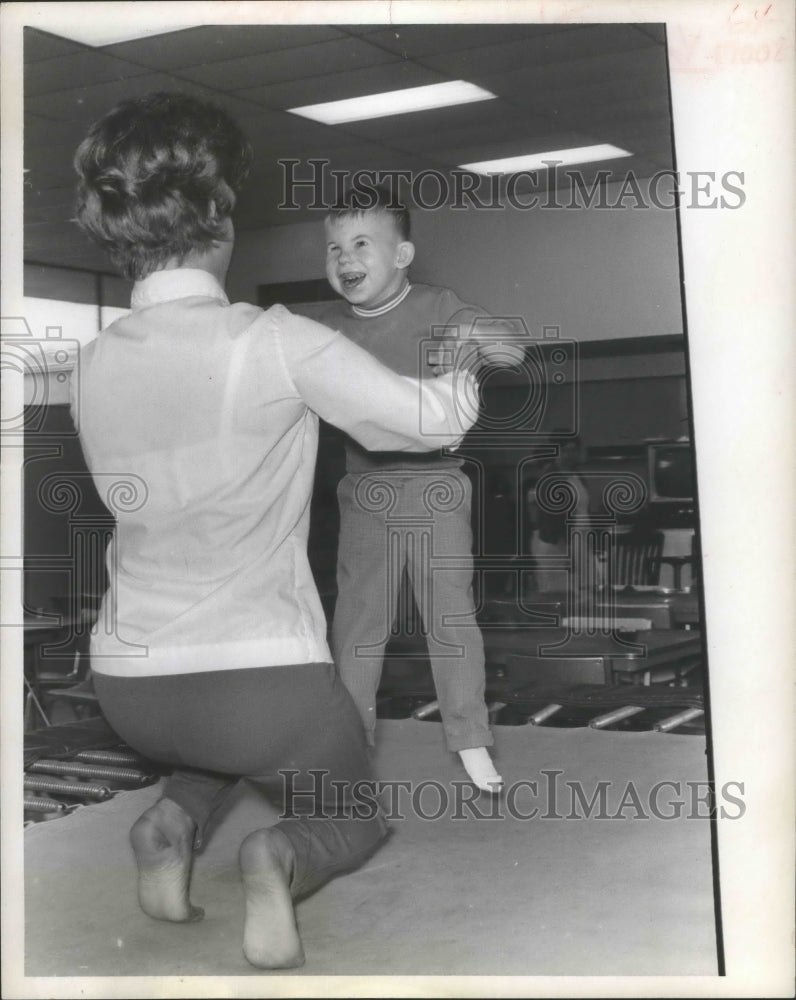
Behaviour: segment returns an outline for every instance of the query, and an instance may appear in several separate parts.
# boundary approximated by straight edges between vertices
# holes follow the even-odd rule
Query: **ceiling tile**
[[[266,138],[273,135],[291,134],[296,128],[297,118],[282,111],[273,111],[251,104],[245,113],[236,115],[236,121],[252,142],[259,137]]]
[[[24,27],[23,32],[23,41],[24,59],[26,63],[53,58],[70,53],[83,51],[84,47],[79,43],[50,34],[31,27]]]
[[[519,174],[512,186],[512,197],[516,197],[519,203],[531,206],[530,193],[550,192],[549,207],[582,208],[599,201],[601,187],[606,183],[623,183],[630,175],[626,204],[632,208],[634,181],[651,177],[658,169],[654,164],[640,157],[633,157],[620,160],[611,160],[570,166],[553,170],[548,169]],[[618,197],[615,191],[613,197]]]
[[[524,118],[524,113],[510,106],[507,102],[499,100],[485,100],[468,104],[436,109],[358,123],[350,123],[344,127],[351,131],[378,138],[388,138],[392,135],[410,136],[456,128],[468,128],[479,135],[482,128],[499,119],[513,116],[515,120]]]
[[[363,25],[361,24],[349,24],[337,24],[335,25],[340,31],[354,35],[365,35],[380,31],[384,29],[384,23]]]
[[[627,143],[632,144],[625,147],[641,151],[649,146],[657,148],[662,144],[667,144],[671,149],[672,139],[672,126],[671,119],[667,112],[659,115],[642,116],[635,118],[627,116],[618,122],[603,126],[601,130],[606,136],[606,141],[612,141],[618,144]]]
[[[371,43],[380,45],[406,58],[415,58],[452,52],[525,39],[534,39],[553,32],[564,32],[572,30],[571,26],[509,23],[505,24],[396,24],[370,35],[368,39]]]
[[[577,113],[579,108],[590,115],[596,111],[610,112],[631,100],[634,102],[642,100],[652,103],[668,102],[668,92],[666,87],[652,88],[643,86],[640,79],[635,87],[628,87],[626,81],[607,80],[602,82],[559,91],[554,95],[548,95],[547,101],[538,105],[539,109],[546,107],[549,113],[558,115],[566,112]]]
[[[80,80],[83,86],[90,86],[95,84],[124,79],[144,74],[148,71],[140,66],[104,55],[98,52],[85,50],[67,55],[26,65],[24,75],[25,94],[29,96],[54,92],[73,86],[75,80]]]
[[[198,83],[168,75],[169,86],[165,89],[191,95],[203,100],[211,102],[227,111],[237,122],[253,116],[261,115],[264,110],[261,105],[247,99],[205,86]]]
[[[612,164],[603,164],[607,168],[611,168],[618,179],[630,179],[632,189],[632,181],[649,178],[660,171],[661,167],[646,156],[634,156],[624,160],[616,161]],[[632,207],[637,200],[631,195],[627,202],[628,207]]]
[[[673,154],[673,146],[670,134],[662,134],[656,137],[626,137],[615,135],[609,131],[605,133],[605,141],[614,143],[632,151],[635,157],[642,158],[650,162],[655,163],[658,169],[672,169],[674,161]]]
[[[288,159],[306,161],[311,158],[323,159],[340,149],[351,145],[353,137],[330,129],[332,136],[328,139],[322,138],[319,132],[313,136],[300,133],[293,135],[286,134],[265,136],[254,135],[252,141],[254,152],[254,169],[267,162]]]
[[[26,151],[25,163],[26,167],[26,183],[34,188],[62,186],[75,184],[76,176],[72,167],[73,158],[82,134],[76,143],[68,142],[62,145],[53,144],[47,148],[47,155],[42,155],[40,146],[28,156]]]
[[[370,122],[352,123],[346,127],[349,133],[384,142],[402,149],[417,149],[440,148],[448,144],[472,144],[475,133],[479,142],[492,141],[498,133],[501,137],[549,130],[550,122],[540,116],[534,116],[520,111],[503,101],[485,101],[475,104],[398,116],[393,119],[378,119]]]
[[[186,93],[216,103],[237,118],[258,113],[261,109],[253,103],[212,90],[190,81],[184,81],[162,73],[147,73],[125,80],[116,80],[97,85],[63,90],[49,94],[33,96],[26,100],[26,111],[33,114],[76,122],[86,128],[97,118],[108,111],[119,101],[143,96],[154,91],[169,91]]]
[[[663,23],[647,23],[643,24],[638,24],[634,25],[637,31],[650,37],[659,45],[665,45],[666,39],[666,25]]]
[[[126,80],[112,81],[101,85],[66,88],[54,93],[30,96],[25,102],[27,112],[44,116],[81,123],[86,127],[121,100],[146,94],[154,90],[165,90],[174,89],[174,79],[164,74],[147,74]]]
[[[260,54],[193,67],[183,67],[177,72],[180,77],[228,92],[307,77],[318,79],[325,74],[395,61],[395,56],[361,39],[350,37],[267,53],[267,57]]]
[[[321,87],[317,78],[313,77],[238,91],[238,95],[273,108],[292,108],[327,101],[341,100],[352,97],[426,85],[444,81],[448,78],[437,72],[407,61],[394,60],[384,64],[346,72],[334,72],[325,76]]]
[[[30,114],[26,114],[24,118],[24,141],[26,158],[33,158],[35,149],[35,156],[40,159],[43,154],[37,148],[41,146],[48,146],[54,143],[58,145],[68,145],[73,144],[75,148],[83,137],[82,130],[74,122],[66,120],[56,120]]]
[[[307,176],[309,158],[328,160],[327,181],[332,170],[447,170],[457,163],[607,140],[634,151],[632,158],[570,168],[591,184],[603,168],[619,179],[631,168],[640,178],[672,165],[671,135],[663,32],[659,25],[383,25],[225,26],[199,27],[95,50],[33,30],[26,31],[28,78],[25,132],[25,256],[31,261],[111,270],[104,256],[72,223],[74,177],[70,160],[88,125],[120,100],[159,89],[181,91],[214,101],[233,113],[254,143],[256,161],[235,213],[236,229],[290,224],[319,217],[319,211],[282,209],[286,159],[300,160],[296,175]],[[280,109],[429,83],[462,76],[497,92],[499,100],[331,127],[309,121]]]
[[[521,147],[519,152],[527,152],[526,146],[535,144],[537,135],[546,135],[550,123],[538,122],[534,125],[531,120],[519,127],[515,120],[513,125],[498,120],[479,132],[479,142],[477,147],[473,147],[471,130],[442,130],[437,135],[431,134],[416,137],[409,141],[395,140],[393,146],[411,153],[433,156],[453,165],[463,162],[464,150],[481,150],[465,162],[494,158],[503,155],[514,155],[514,153],[503,154],[499,151],[506,146]]]
[[[587,114],[583,114],[583,109],[576,105],[562,106],[555,120],[564,128],[585,123],[594,126],[620,125],[628,119],[646,117],[657,119],[669,112],[668,94],[657,97],[651,96],[629,97],[612,103],[602,104],[598,102],[589,106]]]
[[[640,49],[616,53],[607,58],[602,55],[560,60],[552,64],[530,65],[506,72],[502,72],[484,77],[483,85],[500,96],[506,96],[516,103],[543,103],[549,95],[584,87],[588,88],[608,82],[620,82],[626,87],[653,86],[658,89],[665,89],[667,84],[665,50],[653,46]]]
[[[471,143],[452,148],[441,146],[437,151],[429,150],[429,155],[444,156],[446,162],[457,165],[507,157],[538,153],[566,148],[575,148],[591,144],[591,138],[584,132],[570,131],[572,132],[542,133],[515,135],[502,141],[475,144]]]
[[[275,209],[286,200],[293,200],[303,206],[317,200],[329,205],[350,183],[354,174],[363,171],[393,171],[397,169],[410,170],[414,175],[433,167],[440,168],[444,165],[428,158],[422,158],[395,151],[375,144],[353,144],[330,153],[324,168],[313,173],[305,163],[295,176],[301,180],[313,180],[314,186],[296,185],[290,198],[286,199],[286,174],[275,161],[261,165],[239,199],[236,227],[251,228],[251,215],[269,211],[269,205]]]
[[[104,47],[101,51],[135,62],[153,69],[172,71],[187,67],[298,47],[343,37],[343,33],[334,27],[321,25],[214,25],[197,27]]]
[[[347,145],[333,151],[328,158],[331,169],[345,169],[352,172],[360,170],[391,170],[404,167],[416,166],[419,170],[428,165],[425,161],[419,161],[386,146],[377,143],[359,142],[352,141]]]
[[[485,75],[520,68],[598,55],[605,56],[618,52],[654,46],[653,40],[635,31],[632,25],[580,25],[567,31],[558,31],[527,39],[463,51],[426,56],[423,61],[431,67],[453,75],[477,82]]]
[[[237,121],[256,150],[261,149],[266,150],[275,142],[294,142],[299,146],[318,147],[322,152],[325,147],[337,146],[350,142],[350,138],[338,128],[309,121],[285,112],[274,112],[266,111],[256,116],[237,116]]]

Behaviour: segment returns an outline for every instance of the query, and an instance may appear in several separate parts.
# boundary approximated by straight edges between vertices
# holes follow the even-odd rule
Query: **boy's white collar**
[[[379,316],[390,311],[403,301],[409,293],[412,286],[408,282],[395,297],[386,303],[378,307],[371,309],[366,309],[352,304],[352,310],[355,315],[364,318],[370,318]]]

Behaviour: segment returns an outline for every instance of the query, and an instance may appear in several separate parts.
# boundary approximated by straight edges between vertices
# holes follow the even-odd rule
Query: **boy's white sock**
[[[487,748],[482,746],[458,751],[464,767],[474,784],[482,790],[495,794],[502,790],[503,780],[495,769]]]

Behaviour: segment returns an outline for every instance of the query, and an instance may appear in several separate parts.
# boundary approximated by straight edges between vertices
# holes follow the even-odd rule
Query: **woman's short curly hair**
[[[234,120],[221,108],[184,94],[160,92],[122,102],[92,125],[76,153],[74,163],[78,176],[76,221],[105,250],[127,278],[140,279],[172,258],[182,259],[191,252],[205,250],[224,236],[225,225],[250,167],[252,154],[250,144]]]

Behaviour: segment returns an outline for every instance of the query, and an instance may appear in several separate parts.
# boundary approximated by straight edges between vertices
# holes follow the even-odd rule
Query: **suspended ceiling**
[[[440,24],[434,25],[298,25],[202,26],[96,48],[29,28],[25,32],[25,260],[33,262],[107,270],[105,258],[71,223],[73,182],[72,156],[88,125],[117,101],[156,90],[178,90],[211,99],[233,113],[254,143],[256,163],[239,203],[235,224],[239,230],[287,224],[311,217],[309,208],[281,210],[285,173],[278,160],[300,160],[299,176],[310,159],[329,159],[329,170],[445,170],[478,160],[608,142],[630,151],[632,156],[582,168],[586,180],[605,169],[642,178],[672,167],[672,143],[664,27],[647,24],[531,25]],[[497,100],[331,126],[321,125],[287,112],[291,107],[440,82],[461,78],[490,90]]]

